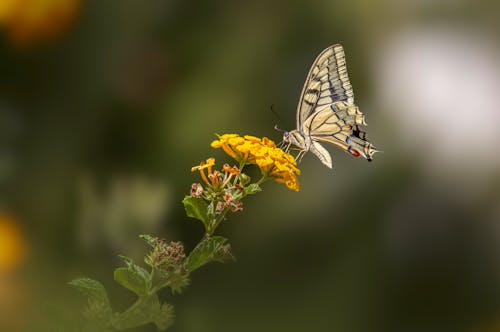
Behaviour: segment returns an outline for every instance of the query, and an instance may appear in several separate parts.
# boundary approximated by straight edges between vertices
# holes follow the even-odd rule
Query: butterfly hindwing
[[[318,110],[314,112],[303,122],[303,132],[310,135],[332,134],[342,130],[343,127],[347,125],[364,125],[364,114],[355,105],[351,105],[345,102],[340,101],[323,107],[318,107]]]

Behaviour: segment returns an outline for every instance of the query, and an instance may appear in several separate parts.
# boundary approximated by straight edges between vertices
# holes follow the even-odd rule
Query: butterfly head
[[[286,130],[283,134],[283,141],[289,148],[292,144],[301,149],[303,149],[306,147],[305,144],[305,140],[302,134],[297,130],[293,130],[289,132],[287,131]]]

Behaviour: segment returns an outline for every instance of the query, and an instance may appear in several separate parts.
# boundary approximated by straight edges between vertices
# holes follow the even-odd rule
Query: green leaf
[[[183,273],[179,271],[176,271],[176,272],[169,274],[168,279],[167,277],[168,283],[168,287],[169,285],[173,293],[181,293],[182,289],[187,286],[189,285],[189,280],[188,275],[187,273]]]
[[[83,312],[84,316],[91,321],[92,321],[95,326],[103,327],[107,326],[112,318],[113,314],[112,308],[111,308],[106,291],[103,285],[99,282],[95,280],[87,278],[73,279],[69,284],[87,296],[88,300],[87,304]]]
[[[167,303],[163,303],[159,308],[159,309],[154,312],[153,321],[154,319],[155,324],[159,330],[164,330],[171,326],[173,324],[174,320],[174,310],[173,306]]]
[[[196,246],[190,254],[187,259],[186,267],[189,273],[190,272],[208,263],[213,262],[223,262],[231,260],[235,260],[230,251],[230,246],[227,239],[219,236],[213,236],[215,237],[210,237],[203,240]]]
[[[240,179],[240,183],[243,185],[245,185],[251,181],[251,178],[247,175],[243,173],[242,173],[239,175]]]
[[[244,193],[247,195],[249,195],[257,193],[262,191],[261,187],[258,184],[254,183],[255,184],[250,184],[250,185],[244,188]]]
[[[105,303],[109,305],[109,301],[108,298],[107,293],[103,285],[98,281],[93,279],[87,278],[79,278],[73,280],[69,282],[69,286],[70,285],[80,291],[90,299],[94,301],[101,302]]]
[[[154,248],[156,246],[157,240],[156,242],[156,237],[147,234],[139,235],[139,237],[145,241],[148,244],[152,247]]]
[[[164,329],[173,324],[173,307],[168,304],[161,304],[156,293],[140,300],[124,312],[119,315],[113,320],[113,328],[120,330],[132,328],[150,323],[155,323],[159,329]]]
[[[166,287],[170,287],[173,293],[181,293],[184,287],[188,286],[190,281],[189,278],[189,274],[184,264],[183,265],[171,270],[157,270],[158,273],[155,274],[155,289],[159,291],[161,289]]]
[[[150,284],[150,276],[148,272],[143,268],[133,263],[131,259],[124,256],[119,256],[124,260],[128,267],[123,267],[117,268],[114,272],[114,278],[116,282],[140,296],[146,294],[149,288]]]
[[[183,198],[183,202],[186,212],[187,216],[197,219],[203,222],[207,226],[209,218],[208,217],[208,205],[203,198],[188,197]]]

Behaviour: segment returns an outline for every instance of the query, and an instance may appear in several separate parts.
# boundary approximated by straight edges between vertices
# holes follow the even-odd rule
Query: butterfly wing
[[[303,124],[314,112],[318,111],[320,107],[331,104],[337,101],[343,101],[353,105],[354,99],[353,92],[348,77],[343,46],[336,44],[327,48],[319,54],[311,67],[302,91],[297,110],[297,128],[303,135]]]
[[[335,145],[354,156],[361,155],[370,161],[376,150],[366,138],[366,134],[358,127],[365,124],[364,115],[354,104],[353,90],[348,77],[344,52],[341,45],[336,44],[325,49],[314,61],[303,89],[297,112],[297,123],[299,132],[305,137],[309,137],[312,142],[310,150],[327,166],[331,167],[330,158],[325,158],[326,150],[317,142],[325,142]]]
[[[313,113],[304,123],[304,131],[307,132],[313,142],[326,142],[335,145],[354,156],[362,156],[370,161],[373,155],[377,151],[371,143],[366,138],[366,133],[360,129],[360,125],[365,125],[364,118],[364,114],[360,112],[357,106],[348,104],[344,102],[336,102]]]

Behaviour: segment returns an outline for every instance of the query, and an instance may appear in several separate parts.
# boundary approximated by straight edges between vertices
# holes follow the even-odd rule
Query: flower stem
[[[154,279],[155,269],[153,266],[151,269],[150,277],[149,286],[149,290],[154,289],[153,286]]]
[[[226,208],[219,216],[216,220],[212,227],[206,232],[206,236],[210,236],[214,233],[216,229],[222,221],[224,218],[226,214],[229,210],[229,208]]]
[[[259,179],[260,180],[255,183],[258,185],[259,185],[268,180],[269,178],[266,174],[262,174],[262,177]]]

